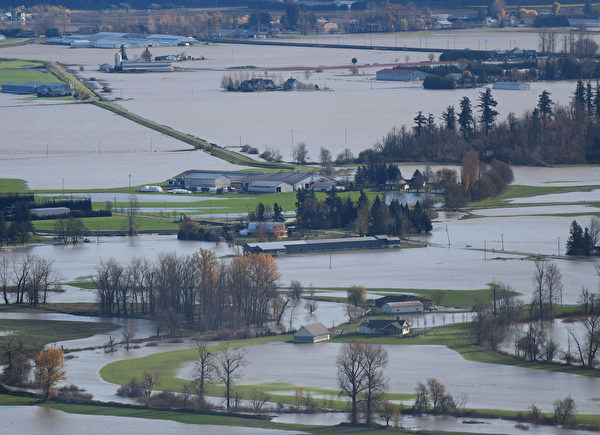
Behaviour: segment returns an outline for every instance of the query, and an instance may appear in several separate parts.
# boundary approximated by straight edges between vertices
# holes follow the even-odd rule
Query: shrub
[[[141,397],[145,395],[145,387],[143,383],[136,378],[132,378],[128,384],[120,387],[117,391],[117,395],[121,397],[133,398],[137,397]]]
[[[452,89],[456,88],[456,84],[455,80],[451,77],[442,76],[434,74],[431,74],[424,78],[423,87],[426,89]]]

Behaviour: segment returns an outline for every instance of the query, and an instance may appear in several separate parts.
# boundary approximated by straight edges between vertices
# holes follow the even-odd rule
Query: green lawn
[[[467,310],[471,310],[476,302],[489,299],[489,291],[486,289],[475,290],[435,289],[422,289],[400,288],[376,288],[370,287],[366,289],[368,293],[375,293],[384,296],[392,294],[414,294],[426,298],[432,299],[434,294],[441,293],[442,297],[440,304],[442,306],[460,308]],[[340,297],[345,297],[347,288],[343,287],[319,287],[318,290],[336,291],[340,291]],[[521,293],[514,292],[515,296]]]
[[[7,82],[14,82],[21,83],[29,81],[54,82],[57,83],[62,82],[59,78],[49,72],[43,72],[34,68],[44,67],[44,63],[32,61],[14,60],[8,60],[0,62],[0,85],[1,85]]]
[[[102,231],[127,231],[129,227],[127,217],[125,216],[115,215],[111,217],[95,217],[82,219],[87,229],[93,231],[97,230]],[[138,226],[138,230],[142,231],[161,230],[177,230],[179,225],[168,220],[164,220],[145,217],[137,217]],[[56,220],[51,219],[49,220],[37,220],[33,221],[34,229],[46,231],[54,231]]]
[[[16,179],[10,179],[0,178],[0,193],[21,193],[26,192],[29,190],[24,180]]]
[[[0,331],[8,332],[13,334],[0,336],[0,347],[9,341],[10,335],[14,335],[14,343],[22,342],[27,352],[35,351],[52,342],[67,340],[78,339],[109,331],[114,329],[118,326],[110,323],[98,322],[86,322],[56,321],[32,319],[22,320],[0,319]]]
[[[572,186],[539,186],[517,185],[511,185],[509,189],[503,193],[492,199],[470,203],[469,206],[473,208],[480,208],[499,207],[507,205],[507,200],[518,198],[530,197],[539,195],[559,193],[576,192],[585,192],[600,188],[600,185]]]

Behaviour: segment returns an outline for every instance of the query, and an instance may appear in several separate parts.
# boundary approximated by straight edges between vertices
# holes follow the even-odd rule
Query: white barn
[[[424,313],[424,306],[422,302],[418,301],[407,301],[405,302],[390,302],[383,304],[382,309],[383,313],[394,313],[398,314],[403,313]]]

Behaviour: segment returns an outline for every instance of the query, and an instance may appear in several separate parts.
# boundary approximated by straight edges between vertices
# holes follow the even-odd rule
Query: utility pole
[[[502,251],[504,251],[504,241],[503,232],[501,235]]]

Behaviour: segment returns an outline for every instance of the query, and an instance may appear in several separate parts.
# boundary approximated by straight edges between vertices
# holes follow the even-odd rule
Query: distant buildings
[[[169,186],[180,187],[198,191],[212,191],[216,192],[230,190],[246,191],[252,193],[275,193],[288,192],[311,188],[316,182],[331,182],[333,181],[314,172],[288,172],[282,171],[275,173],[229,171],[220,171],[188,170],[167,181]]]
[[[409,81],[424,80],[428,74],[424,72],[415,70],[389,68],[387,69],[383,69],[376,72],[376,79],[386,81]]]
[[[265,235],[268,235],[279,239],[283,237],[287,237],[287,230],[286,226],[284,222],[276,222],[267,221],[263,222],[249,222],[248,228],[240,231],[240,236],[245,237],[251,237],[256,235],[261,232]]]
[[[46,41],[50,44],[68,45],[73,48],[100,48],[113,49],[118,48],[122,45],[126,47],[152,47],[175,46],[184,46],[195,45],[197,42],[194,38],[175,35],[157,34],[125,33],[115,32],[101,32],[91,35],[75,34],[64,37],[51,38]]]
[[[493,89],[496,90],[529,90],[530,88],[530,84],[528,83],[520,82],[498,81],[493,84]]]
[[[17,83],[7,82],[2,85],[2,93],[23,94],[35,94],[40,97],[54,97],[67,96],[72,94],[73,87],[71,85],[63,83],[39,82],[31,82]]]

